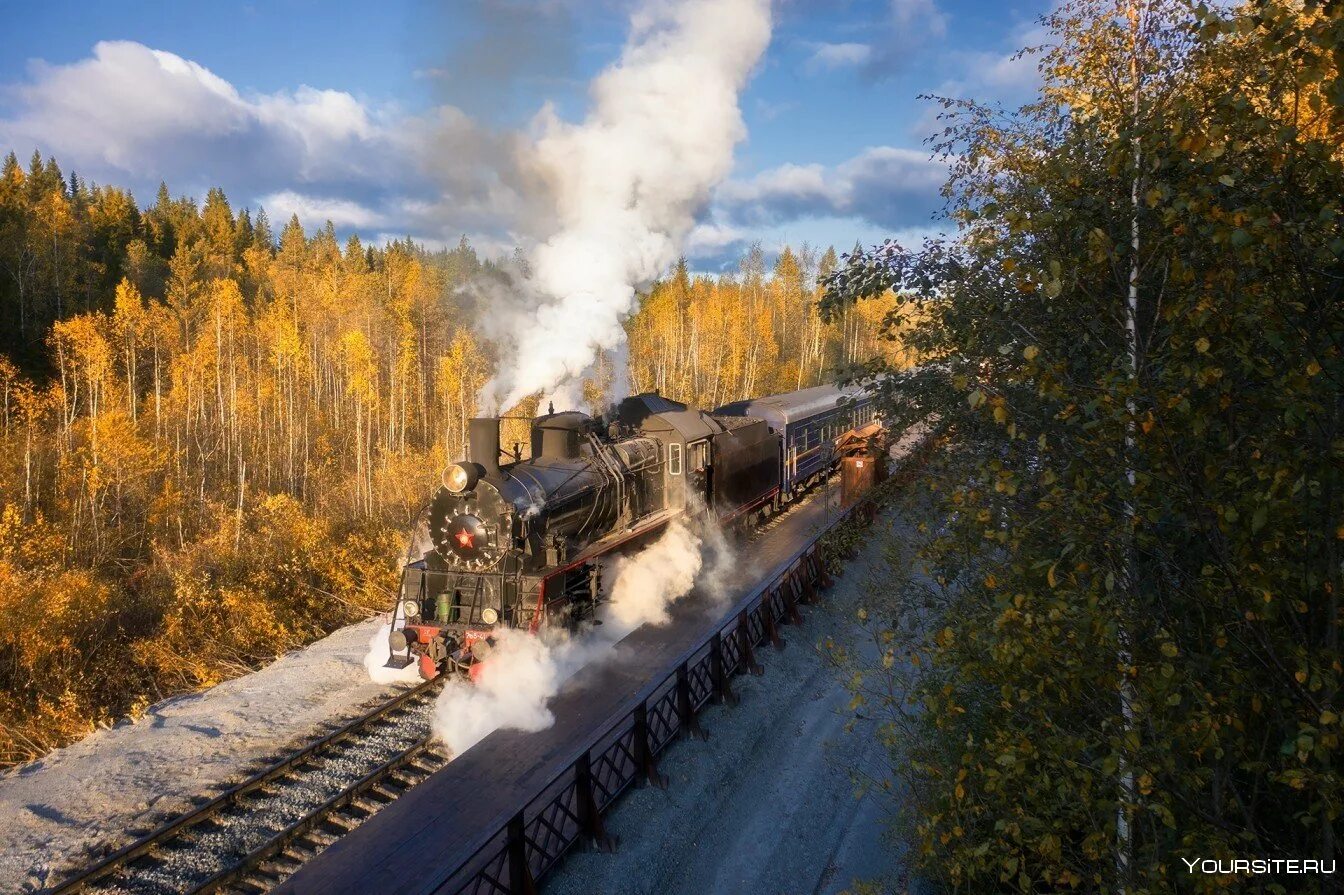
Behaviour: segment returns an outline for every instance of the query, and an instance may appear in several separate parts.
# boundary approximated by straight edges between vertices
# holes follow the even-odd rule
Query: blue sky
[[[163,177],[175,193],[201,194],[211,185],[222,184],[236,206],[266,205],[273,219],[297,211],[311,229],[330,216],[340,229],[373,239],[406,233],[431,243],[452,243],[463,232],[488,251],[503,251],[515,240],[510,215],[487,169],[509,129],[523,128],[547,100],[569,121],[583,118],[588,80],[619,56],[631,0],[385,0],[378,4],[300,0],[199,3],[103,1],[30,5],[0,33],[0,150],[14,149],[24,160],[37,147],[91,179],[130,186],[144,204]],[[776,0],[771,46],[740,101],[749,136],[737,149],[732,174],[716,191],[686,249],[699,270],[728,266],[750,240],[774,249],[785,242],[847,246],[931,229],[941,172],[923,145],[934,111],[920,93],[942,93],[1015,103],[1030,95],[1035,64],[1011,61],[1011,52],[1034,39],[1035,20],[1047,7],[1037,0]],[[460,136],[443,141],[444,127]]]

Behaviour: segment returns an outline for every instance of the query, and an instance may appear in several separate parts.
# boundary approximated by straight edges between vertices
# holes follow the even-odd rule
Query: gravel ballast
[[[334,720],[351,717],[396,690],[371,681],[363,663],[370,641],[384,621],[374,619],[339,631],[307,647],[284,656],[258,672],[223,683],[201,693],[172,698],[150,708],[141,718],[99,731],[40,760],[9,770],[0,780],[0,892],[36,892],[97,857],[111,851],[300,744],[316,737]]]

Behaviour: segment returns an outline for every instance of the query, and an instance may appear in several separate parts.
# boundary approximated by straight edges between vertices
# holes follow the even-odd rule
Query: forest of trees
[[[170,694],[213,684],[388,605],[407,532],[447,461],[461,455],[476,393],[492,371],[492,348],[472,336],[477,308],[465,286],[477,277],[508,277],[507,266],[480,260],[466,241],[452,251],[428,251],[408,241],[368,247],[352,236],[342,247],[329,223],[310,238],[295,218],[276,237],[264,213],[235,212],[222,190],[211,190],[202,205],[162,189],[148,209],[117,187],[89,184],[35,153],[26,169],[11,153],[0,172],[0,765],[25,760]],[[640,313],[629,321],[632,384],[705,405],[817,383],[829,367],[895,346],[877,333],[887,306],[855,308],[828,325],[814,313],[818,279],[836,266],[835,251],[783,250],[770,271],[758,246],[732,276],[690,276],[684,263],[651,289]]]
[[[828,279],[824,312],[896,290],[919,314],[907,342],[933,361],[883,384],[890,412],[907,419],[935,414],[949,426],[950,446],[934,460],[912,502],[924,515],[888,578],[860,614],[880,661],[835,644],[853,674],[854,706],[890,754],[890,787],[917,872],[948,892],[1340,892],[1341,873],[1192,874],[1189,862],[1238,859],[1338,861],[1344,848],[1344,669],[1341,665],[1344,488],[1344,8],[1270,0],[1214,10],[1164,0],[1073,0],[1047,16],[1038,100],[1015,112],[948,100],[945,144],[954,168],[946,192],[959,233],[916,249],[890,243],[853,256]]]

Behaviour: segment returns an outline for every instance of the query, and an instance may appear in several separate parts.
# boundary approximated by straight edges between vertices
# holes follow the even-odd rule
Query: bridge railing
[[[702,736],[696,716],[710,703],[736,703],[731,680],[740,673],[762,673],[755,651],[766,642],[782,646],[781,627],[801,621],[798,605],[815,602],[829,581],[819,550],[824,530],[813,537],[763,583],[741,598],[721,623],[688,649],[664,676],[645,685],[629,713],[594,735],[587,749],[525,805],[435,891],[447,895],[511,895],[534,892],[534,885],[579,843],[610,849],[616,844],[604,833],[603,815],[623,792],[635,785],[667,786],[657,768],[658,757],[679,737]],[[865,510],[860,503],[836,514],[832,524]]]

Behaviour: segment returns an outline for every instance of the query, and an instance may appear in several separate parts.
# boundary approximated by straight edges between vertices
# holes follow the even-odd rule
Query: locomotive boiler
[[[870,402],[857,391],[825,386],[707,413],[653,393],[627,398],[602,417],[575,412],[548,413],[531,421],[530,456],[524,460],[501,452],[499,418],[470,420],[467,459],[448,467],[429,507],[421,515],[403,576],[389,640],[389,667],[417,666],[425,679],[446,671],[470,671],[492,651],[495,631],[503,626],[536,632],[543,624],[575,628],[592,620],[603,595],[603,575],[614,558],[653,540],[673,519],[696,511],[724,524],[781,504],[807,484],[827,475],[833,464],[827,445],[861,419],[871,419]],[[800,444],[821,458],[804,478],[798,461]]]

